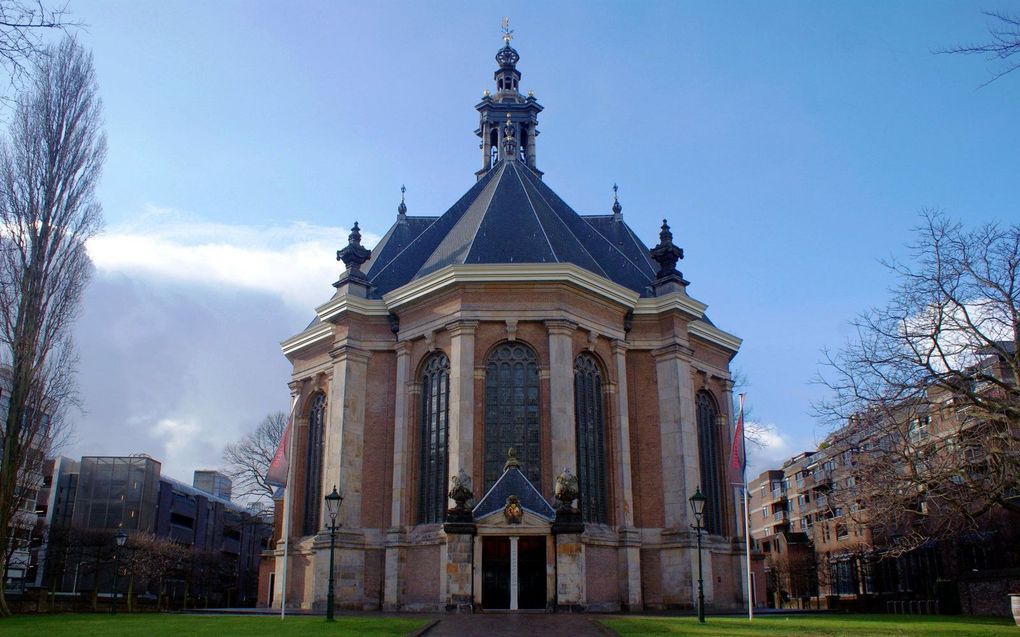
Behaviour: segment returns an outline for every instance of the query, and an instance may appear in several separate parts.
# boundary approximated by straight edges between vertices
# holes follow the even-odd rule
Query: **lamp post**
[[[330,535],[329,574],[327,600],[326,621],[330,622],[334,621],[334,556],[336,532],[338,527],[336,520],[340,505],[343,499],[334,484],[332,492],[324,498],[330,519],[329,531]]]
[[[702,545],[701,541],[702,525],[702,520],[707,497],[700,490],[700,485],[696,488],[696,493],[689,498],[690,505],[694,515],[696,523],[692,526],[696,529],[697,533],[698,567],[698,619],[699,623],[705,623],[704,606],[703,577],[702,562]]]
[[[123,529],[119,529],[114,536],[116,544],[114,559],[114,571],[113,584],[111,598],[111,607],[110,614],[116,615],[116,606],[117,590],[119,570],[119,564],[120,550],[125,544],[128,536]]]

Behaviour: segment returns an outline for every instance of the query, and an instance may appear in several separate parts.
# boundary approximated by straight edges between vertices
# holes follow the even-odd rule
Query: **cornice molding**
[[[713,326],[706,322],[701,320],[697,320],[689,322],[688,329],[690,335],[697,337],[721,347],[729,351],[736,353],[739,349],[742,343],[742,339],[738,337]]]
[[[453,285],[469,283],[503,283],[558,282],[571,284],[631,309],[638,302],[639,294],[571,263],[530,264],[488,264],[450,265],[409,283],[384,295],[383,300],[390,310]]]

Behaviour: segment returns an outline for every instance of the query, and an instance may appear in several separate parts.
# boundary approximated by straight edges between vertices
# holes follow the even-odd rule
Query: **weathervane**
[[[502,17],[502,24],[503,38],[507,46],[508,46],[513,37],[513,31],[509,27],[509,17]]]

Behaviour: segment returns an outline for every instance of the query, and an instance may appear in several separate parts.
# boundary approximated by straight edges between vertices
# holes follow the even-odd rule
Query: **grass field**
[[[746,618],[708,617],[705,625],[699,625],[694,617],[638,617],[603,620],[604,624],[626,637],[669,635],[707,635],[733,637],[782,636],[813,637],[977,637],[1008,635],[1020,636],[1020,630],[1011,619],[931,616],[839,615],[835,616],[776,616],[758,617],[750,624]]]
[[[226,637],[234,635],[284,637],[316,637],[320,636],[347,637],[405,636],[426,624],[426,620],[411,618],[396,618],[375,616],[340,616],[330,625],[321,617],[291,616],[282,621],[274,616],[206,616],[155,614],[117,615],[68,615],[17,616],[0,620],[0,634],[4,637]]]

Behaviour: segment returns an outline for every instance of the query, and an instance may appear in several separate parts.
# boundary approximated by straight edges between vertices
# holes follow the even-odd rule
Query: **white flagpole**
[[[753,607],[754,593],[752,588],[753,584],[751,565],[751,540],[749,514],[749,497],[746,470],[747,461],[746,454],[745,433],[746,425],[743,421],[744,402],[745,394],[739,394],[741,427],[742,465],[742,473],[744,500],[744,516],[745,546],[748,610],[748,621],[753,621],[754,614]]]
[[[293,451],[296,434],[296,424],[294,412],[299,395],[293,398],[289,425],[290,429],[287,443],[288,473],[284,494],[283,549],[282,587],[281,596],[281,608],[280,617],[282,621],[286,616],[288,563],[289,565],[289,543],[291,512],[291,494],[293,490],[294,469],[296,464]]]

